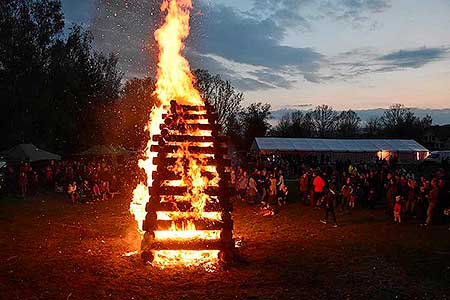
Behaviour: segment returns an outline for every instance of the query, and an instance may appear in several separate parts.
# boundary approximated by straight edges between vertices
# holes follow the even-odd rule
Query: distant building
[[[424,137],[423,142],[428,149],[436,151],[445,150],[450,150],[450,124],[445,125],[441,125],[431,126],[425,133]]]

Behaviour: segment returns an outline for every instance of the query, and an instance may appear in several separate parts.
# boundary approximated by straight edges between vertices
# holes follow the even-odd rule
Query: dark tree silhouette
[[[279,123],[272,129],[270,133],[272,136],[287,137],[312,137],[314,134],[314,125],[313,125],[310,112],[305,113],[300,111],[294,111],[296,112],[289,113],[283,116]]]
[[[330,106],[326,105],[320,105],[315,108],[311,113],[311,117],[312,123],[315,129],[317,136],[322,138],[327,137],[331,137],[335,133],[337,126],[338,117],[338,113]]]
[[[348,138],[357,136],[359,134],[360,124],[361,120],[357,113],[351,110],[347,110],[349,111],[342,111],[339,115],[337,119],[337,135],[341,137]]]
[[[196,78],[196,85],[203,99],[213,106],[218,116],[218,123],[222,126],[222,130],[227,134],[233,134],[230,130],[233,124],[232,124],[236,119],[238,114],[241,109],[241,103],[243,99],[243,94],[239,92],[233,87],[229,81],[224,80],[218,75],[212,75],[207,71],[198,69],[193,72]]]
[[[255,137],[261,137],[266,135],[270,128],[269,122],[271,106],[268,104],[256,103],[252,103],[247,107],[242,110],[240,114],[240,121],[242,136],[244,140],[244,145],[248,151]]]
[[[91,35],[80,27],[75,26],[65,35],[63,31],[64,21],[60,0],[11,0],[0,2],[0,96],[2,100],[0,104],[0,130],[6,147],[20,142],[32,142],[56,151],[73,150],[104,141],[103,129],[106,125],[109,108],[118,95],[120,88],[121,74],[116,70],[117,58],[111,55],[106,56],[93,50]]]
[[[385,110],[380,120],[383,127],[383,136],[391,138],[407,138],[420,139],[426,129],[431,126],[432,120],[428,115],[421,119],[416,116],[410,109],[401,104],[393,104],[389,109]]]
[[[379,137],[382,135],[383,127],[381,120],[379,117],[371,117],[367,122],[365,128],[363,129],[364,133],[365,136],[369,138],[374,138]]]

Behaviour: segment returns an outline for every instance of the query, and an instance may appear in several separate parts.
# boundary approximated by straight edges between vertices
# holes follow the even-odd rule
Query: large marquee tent
[[[326,155],[333,159],[339,159],[366,160],[378,157],[383,159],[388,158],[394,155],[403,160],[424,160],[430,151],[414,140],[398,139],[327,139],[305,138],[287,138],[265,137],[256,137],[251,149],[260,155],[281,154],[318,155]]]

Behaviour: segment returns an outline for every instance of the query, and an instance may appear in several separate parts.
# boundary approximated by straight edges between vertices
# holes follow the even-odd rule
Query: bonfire
[[[191,0],[164,0],[161,6],[161,11],[167,14],[164,23],[154,34],[159,46],[159,59],[155,94],[160,102],[152,110],[146,129],[149,137],[144,158],[139,161],[139,167],[146,171],[147,181],[139,184],[134,191],[130,209],[136,220],[142,239],[141,253],[144,260],[161,267],[176,266],[193,266],[232,260],[234,245],[232,230],[231,206],[228,199],[228,181],[229,177],[226,140],[219,136],[220,129],[212,108],[200,96],[194,85],[194,78],[190,70],[189,62],[183,57],[184,41],[189,35],[189,22],[192,5]]]

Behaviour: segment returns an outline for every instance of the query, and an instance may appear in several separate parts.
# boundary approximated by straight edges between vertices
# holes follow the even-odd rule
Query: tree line
[[[132,149],[142,149],[146,144],[148,136],[143,129],[149,118],[151,109],[158,102],[153,93],[155,89],[155,80],[151,78],[134,78],[125,81],[117,66],[118,59],[115,55],[100,53],[94,49],[92,36],[89,31],[77,25],[66,29],[60,0],[11,0],[0,2],[0,131],[2,138],[2,148],[19,143],[32,142],[41,147],[62,153],[79,151],[95,144],[106,144],[119,145]],[[431,117],[419,118],[410,110],[402,105],[392,105],[380,118],[374,118],[363,124],[359,116],[352,109],[338,113],[331,106],[321,105],[310,111],[298,111],[287,114],[274,126],[270,126],[271,108],[270,104],[256,103],[244,106],[244,95],[228,81],[205,70],[194,70],[195,84],[204,99],[215,108],[223,134],[228,135],[239,150],[248,150],[255,137],[260,136],[342,138],[358,137],[385,138],[420,138],[426,128],[431,125]]]
[[[343,111],[339,113],[330,106],[326,105],[322,105],[316,106],[313,110],[304,112],[300,111],[289,113],[283,116],[278,124],[271,129],[269,134],[272,136],[289,137],[297,137],[338,138],[401,138],[416,139],[420,140],[426,129],[432,125],[432,118],[428,115],[422,118],[417,117],[412,110],[401,104],[393,104],[378,117],[372,117],[367,122],[363,123],[357,113],[352,110]]]
[[[33,142],[40,146],[60,152],[71,151],[83,148],[91,144],[105,140],[103,116],[108,107],[116,100],[120,92],[122,76],[117,68],[118,58],[112,54],[105,55],[93,49],[91,33],[76,25],[66,30],[60,0],[9,0],[0,2],[0,131],[2,138],[2,148],[24,142]]]

